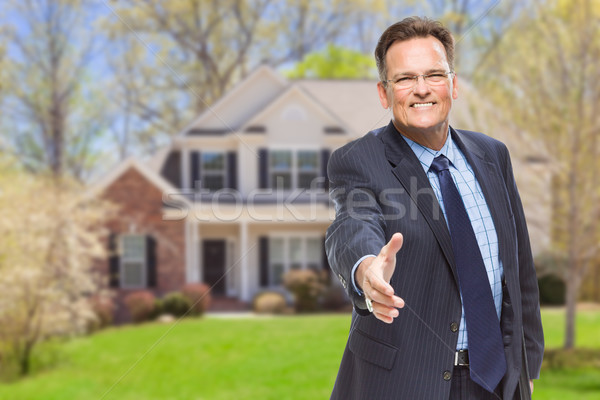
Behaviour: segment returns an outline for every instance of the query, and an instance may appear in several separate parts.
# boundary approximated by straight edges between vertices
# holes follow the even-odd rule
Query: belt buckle
[[[455,352],[454,365],[455,366],[469,366],[468,359],[468,351],[466,350],[459,350]],[[459,361],[459,354],[463,356],[461,358]]]

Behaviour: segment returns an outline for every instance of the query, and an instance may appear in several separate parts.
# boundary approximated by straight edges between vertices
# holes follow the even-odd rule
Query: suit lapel
[[[386,146],[386,156],[392,165],[392,172],[417,206],[418,211],[425,219],[433,232],[452,271],[456,282],[458,283],[451,240],[447,225],[436,196],[424,171],[417,157],[391,122],[382,133],[382,140]],[[410,209],[408,217],[413,219],[415,210]]]
[[[505,185],[497,166],[476,143],[461,135],[451,127],[452,138],[463,153],[473,170],[487,203],[497,234],[499,245],[499,256],[505,266],[506,266],[504,251],[505,247],[510,236],[506,222],[509,220],[510,216],[508,211],[510,207],[506,193]]]

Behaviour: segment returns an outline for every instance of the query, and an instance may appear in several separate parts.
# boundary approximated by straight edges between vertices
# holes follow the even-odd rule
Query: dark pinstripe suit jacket
[[[443,379],[444,371],[452,371],[458,333],[451,330],[451,323],[460,321],[461,305],[450,235],[438,202],[423,168],[408,145],[391,123],[335,151],[329,160],[328,173],[331,184],[330,194],[336,208],[336,219],[327,231],[326,246],[329,262],[353,301],[354,309],[349,337],[331,399],[448,399],[451,382]],[[480,133],[451,129],[452,137],[468,160],[482,188],[498,234],[500,259],[503,265],[505,280],[501,323],[508,369],[501,383],[506,398],[511,398],[516,388],[522,363],[522,331],[524,332],[530,376],[538,378],[543,352],[543,337],[539,306],[537,282],[523,210],[514,180],[509,154],[504,144]],[[397,255],[397,265],[390,282],[396,293],[406,301],[406,306],[390,326],[369,315],[364,300],[352,288],[351,269],[359,258],[368,254],[377,254],[396,231],[404,234],[404,245]]]

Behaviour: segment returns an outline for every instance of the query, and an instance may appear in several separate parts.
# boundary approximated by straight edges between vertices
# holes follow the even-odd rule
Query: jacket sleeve
[[[327,231],[325,245],[330,266],[339,279],[346,290],[357,312],[362,315],[368,314],[364,296],[357,293],[352,283],[352,270],[357,261],[363,256],[371,254],[377,255],[385,244],[385,223],[380,206],[377,200],[377,195],[371,187],[373,180],[370,176],[375,168],[367,168],[374,163],[369,161],[369,151],[362,151],[366,149],[355,142],[336,151],[331,155],[328,166],[328,176],[330,180],[330,197],[334,204],[336,212],[335,219]]]
[[[505,169],[504,173],[511,202],[512,211],[514,215],[517,235],[519,278],[519,282],[521,294],[523,327],[529,371],[531,379],[538,379],[542,362],[544,346],[543,328],[541,320],[537,277],[534,265],[526,222],[521,200],[515,182],[510,157],[508,150],[504,146],[505,164]]]

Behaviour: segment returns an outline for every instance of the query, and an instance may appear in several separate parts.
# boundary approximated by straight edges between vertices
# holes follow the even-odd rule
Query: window
[[[310,268],[316,270],[320,270],[322,266],[321,262],[322,256],[322,239],[319,237],[309,237],[290,236],[286,237],[269,238],[269,247],[270,283],[273,286],[281,285],[286,272],[293,269],[303,269]]]
[[[202,187],[211,191],[216,191],[225,188],[226,170],[225,156],[224,153],[207,152],[201,154],[201,177]]]
[[[319,173],[319,169],[318,153],[315,151],[299,151],[297,154],[297,159],[298,181],[297,188],[310,189],[312,181],[318,177]]]
[[[316,270],[320,270],[322,268],[323,246],[321,238],[307,238],[306,243],[306,267]]]
[[[290,190],[292,187],[292,151],[285,151],[279,150],[277,151],[272,151],[270,155],[271,188]]]
[[[281,285],[285,266],[285,255],[284,246],[285,244],[284,239],[279,238],[275,238],[270,240],[269,251],[269,256],[271,271],[270,277],[271,285]]]
[[[146,237],[142,235],[123,235],[121,238],[121,261],[120,265],[121,287],[126,288],[141,288],[146,287]]]
[[[303,189],[309,189],[313,180],[319,176],[319,155],[317,151],[309,150],[300,150],[295,152],[290,150],[275,150],[270,152],[270,180],[271,188],[282,190],[291,190],[296,188]]]

